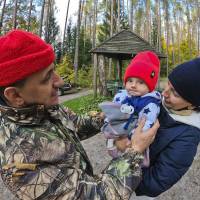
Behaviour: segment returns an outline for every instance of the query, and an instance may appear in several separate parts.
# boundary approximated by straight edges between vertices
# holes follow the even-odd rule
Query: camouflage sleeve
[[[115,160],[111,161],[110,165],[105,169],[103,173],[95,177],[93,176],[89,176],[76,166],[72,167],[71,166],[63,168],[60,164],[55,165],[51,163],[39,163],[41,164],[25,163],[17,162],[4,166],[1,173],[4,182],[20,200],[31,200],[35,199],[40,200],[51,200],[55,199],[64,200],[84,200],[96,200],[100,199],[107,200],[128,200],[131,194],[135,189],[139,183],[141,178],[141,169],[139,164],[144,156],[131,150],[128,151],[122,156]]]
[[[99,112],[95,112],[83,115],[78,115],[69,109],[65,108],[64,109],[62,108],[65,113],[67,119],[73,121],[76,131],[77,134],[80,140],[83,140],[93,136],[98,133],[99,133],[101,128],[103,125],[104,121],[104,117],[100,114],[103,114]]]

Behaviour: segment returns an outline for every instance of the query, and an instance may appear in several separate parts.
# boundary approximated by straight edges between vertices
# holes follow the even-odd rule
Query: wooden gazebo
[[[139,52],[147,50],[151,50],[157,54],[159,58],[166,58],[166,56],[157,51],[155,47],[151,46],[150,43],[130,30],[122,30],[110,38],[91,50],[90,52],[94,54],[94,94],[98,93],[97,92],[97,84],[96,86],[97,79],[97,69],[99,69],[99,74],[101,82],[103,89],[103,94],[105,95],[107,89],[106,86],[104,63],[105,57],[112,58],[116,59],[117,63],[117,67],[118,75],[119,80],[122,80],[122,62],[123,60],[127,60],[132,58]]]

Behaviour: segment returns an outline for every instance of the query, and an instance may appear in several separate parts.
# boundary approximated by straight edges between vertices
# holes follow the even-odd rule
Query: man
[[[88,158],[79,140],[88,138],[97,133],[98,133],[103,121],[99,114],[94,117],[84,116],[77,116],[71,112],[65,110],[58,105],[58,88],[64,83],[54,70],[54,53],[52,47],[35,35],[31,33],[19,30],[15,30],[0,38],[0,94],[1,98],[0,113],[1,126],[0,137],[0,157],[1,177],[6,186],[20,199],[26,200],[33,199],[69,199],[114,199],[127,199],[137,186],[141,178],[141,171],[139,164],[143,159],[142,153],[149,145],[152,141],[159,124],[157,123],[146,135],[138,134],[145,122],[141,122],[133,138],[131,147],[119,158],[111,162],[101,175],[97,176],[93,175],[92,168]]]

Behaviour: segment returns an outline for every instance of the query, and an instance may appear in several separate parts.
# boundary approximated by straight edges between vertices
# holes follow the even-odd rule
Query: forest
[[[129,29],[150,43],[158,51],[166,55],[167,59],[162,62],[161,73],[161,77],[166,77],[171,69],[180,63],[200,55],[200,0],[80,0],[66,1],[66,11],[64,17],[65,21],[64,32],[59,26],[59,19],[56,18],[56,13],[59,12],[55,0],[0,0],[0,34],[2,35],[12,29],[22,29],[36,33],[53,46],[56,54],[56,69],[61,76],[66,77],[67,80],[83,86],[91,86],[93,77],[93,67],[94,58],[89,51],[117,33],[124,29]],[[113,73],[106,73],[108,80],[115,78],[115,62],[107,58],[105,67],[107,71],[111,71]],[[74,17],[68,15],[71,5],[75,2],[79,5]]]

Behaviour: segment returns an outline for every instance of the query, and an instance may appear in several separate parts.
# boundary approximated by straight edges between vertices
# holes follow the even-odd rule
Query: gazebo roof
[[[143,51],[148,50],[154,51],[159,57],[160,58],[165,58],[167,57],[163,54],[157,51],[156,50],[154,46],[150,45],[150,43],[131,31],[132,30],[123,30],[114,35],[110,38],[91,50],[90,51],[91,53],[95,53],[104,55],[108,57],[116,57],[122,59],[129,59],[131,58],[139,52]]]

